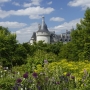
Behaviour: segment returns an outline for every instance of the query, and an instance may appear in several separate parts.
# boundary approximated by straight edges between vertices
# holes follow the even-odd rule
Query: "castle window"
[[[62,41],[62,39],[59,40]]]
[[[64,40],[67,41],[67,39]]]

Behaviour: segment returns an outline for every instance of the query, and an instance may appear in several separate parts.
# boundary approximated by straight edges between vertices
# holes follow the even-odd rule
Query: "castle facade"
[[[72,33],[70,31],[66,30],[66,32],[59,35],[55,34],[55,31],[52,31],[52,32],[48,30],[47,26],[45,22],[45,18],[43,17],[42,18],[42,22],[41,24],[42,25],[38,24],[38,31],[37,32],[33,32],[33,34],[29,42],[31,44],[33,44],[33,42],[44,41],[44,43],[50,43],[48,44],[52,43],[61,42],[66,43],[70,41],[71,41],[70,33]]]

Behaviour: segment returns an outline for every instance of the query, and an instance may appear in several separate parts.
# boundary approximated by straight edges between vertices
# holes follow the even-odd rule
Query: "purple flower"
[[[28,78],[28,73],[26,73],[22,76],[25,78]]]
[[[66,76],[70,76],[70,73],[67,73]]]
[[[22,81],[19,77],[17,80],[17,83],[21,83]]]
[[[37,90],[41,90],[41,86],[37,86]]]
[[[31,75],[33,75],[33,77],[37,78],[38,74],[35,72]]]
[[[75,77],[73,76],[71,76],[71,79],[75,79]]]

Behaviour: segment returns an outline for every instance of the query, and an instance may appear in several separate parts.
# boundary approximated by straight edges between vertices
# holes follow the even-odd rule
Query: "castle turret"
[[[47,28],[47,24],[46,26],[44,17],[42,17],[42,24],[40,25],[39,23],[39,27],[38,25],[39,29],[36,33],[36,39],[37,43],[39,41],[44,41],[44,43],[50,43],[50,33]]]
[[[32,45],[36,40],[36,33],[34,31],[33,34],[31,38],[29,43]]]
[[[42,18],[42,23],[41,30],[48,31],[47,26],[45,23],[45,20],[43,16]]]

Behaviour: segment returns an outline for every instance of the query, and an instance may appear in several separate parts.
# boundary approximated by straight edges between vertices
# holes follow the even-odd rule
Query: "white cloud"
[[[43,0],[31,0],[33,5],[40,5],[40,2]]]
[[[30,15],[29,18],[32,19],[40,19],[41,17],[41,15]]]
[[[4,18],[10,16],[13,11],[9,10],[11,11],[5,11],[0,9],[0,18]]]
[[[24,9],[16,10],[18,11],[12,10],[8,11],[0,10],[0,18],[4,18],[9,16],[12,15],[22,16],[26,16],[26,15],[30,17],[34,16],[32,15],[36,16],[34,15],[39,16],[45,14],[50,14],[53,10],[54,12],[54,9],[50,7],[45,8],[43,7],[38,6],[36,7],[31,7]],[[33,18],[32,17],[32,19],[33,19]]]
[[[33,5],[37,6],[41,4],[39,3],[43,0],[31,0],[31,2],[29,3],[24,3],[23,6],[25,7],[29,7]]]
[[[0,3],[8,2],[12,0],[0,0]]]
[[[64,21],[64,18],[58,17],[53,17],[49,20],[52,21],[58,21],[59,22]]]
[[[52,4],[52,1],[51,1],[46,4],[50,5]]]
[[[20,6],[21,5],[17,2],[13,2],[12,4],[16,6]]]
[[[72,29],[72,27],[76,28],[76,24],[79,23],[80,23],[80,19],[77,19],[73,20],[69,22],[65,22],[62,24],[48,29],[52,30],[50,31],[55,30],[56,34],[58,32],[64,32],[64,31]]]
[[[29,7],[33,4],[29,3],[24,3],[23,7],[24,6],[25,7]]]
[[[72,0],[74,1],[70,1],[68,4],[69,6],[78,7],[76,6],[81,6],[83,10],[84,9],[87,9],[85,8],[90,7],[90,0]]]
[[[29,27],[26,27],[16,31],[17,34],[29,34],[35,31],[37,31],[38,27],[38,23],[34,22],[36,23],[32,23]]]
[[[38,29],[38,23],[32,23],[29,27],[23,28],[19,30],[16,31],[17,37],[17,39],[20,43],[27,42],[29,41],[34,31],[35,33]]]
[[[5,22],[0,22],[0,26],[2,26],[10,28],[21,28],[27,25],[28,24],[16,22],[11,22],[7,21]]]

